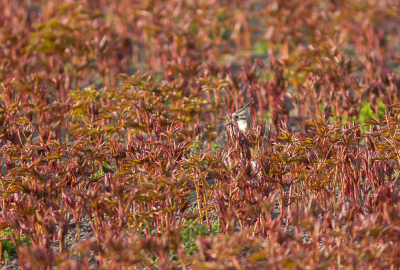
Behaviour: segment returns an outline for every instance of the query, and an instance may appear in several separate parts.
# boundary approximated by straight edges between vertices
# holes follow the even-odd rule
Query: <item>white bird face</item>
[[[249,105],[252,103],[250,101],[246,106],[238,110],[232,114],[232,120],[225,125],[227,126],[233,124],[235,124],[237,127],[238,125],[239,130],[243,132],[247,132],[249,129],[251,122],[251,118]]]
[[[241,130],[243,132],[247,132],[249,127],[248,128],[248,124],[246,120],[240,119],[241,120],[237,121],[237,123],[239,130]]]

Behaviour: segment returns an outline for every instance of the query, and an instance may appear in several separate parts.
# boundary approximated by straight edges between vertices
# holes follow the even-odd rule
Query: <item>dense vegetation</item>
[[[1,162],[0,224],[3,260],[13,260],[26,269],[85,269],[90,267],[109,269],[366,269],[397,269],[400,265],[400,196],[398,187],[400,178],[400,75],[399,65],[400,39],[399,26],[400,2],[387,0],[276,0],[272,1],[176,0],[81,0],[77,1],[45,0],[2,0],[0,4],[0,153]],[[231,114],[251,100],[252,132],[244,134],[234,126],[224,127]]]

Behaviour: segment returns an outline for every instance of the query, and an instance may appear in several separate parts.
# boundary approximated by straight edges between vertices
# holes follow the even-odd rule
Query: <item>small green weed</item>
[[[372,110],[370,105],[371,104],[366,102],[362,104],[360,112],[358,122],[359,120],[359,124],[362,124],[367,120],[371,118],[376,118],[376,116]],[[380,100],[379,99],[378,112],[380,120],[383,116],[384,116],[386,108],[385,104]],[[362,125],[361,130],[363,132],[369,128]]]
[[[11,240],[1,241],[2,248],[1,251],[2,249],[1,259],[4,260],[9,260],[17,256],[16,248],[12,242]],[[7,228],[3,230],[0,237],[3,238],[10,237],[11,232],[10,228]],[[24,242],[27,243],[29,245],[31,245],[31,243],[29,239],[24,235],[22,234],[19,240],[21,244],[22,243]]]
[[[198,250],[198,248],[196,244],[195,245],[195,241],[198,237],[206,235],[208,230],[206,225],[201,223],[201,217],[197,218],[189,221],[184,224],[182,228],[182,235],[184,246],[187,250],[186,255],[189,255]]]
[[[254,51],[256,55],[264,55],[268,53],[269,47],[269,43],[265,41],[257,41],[254,45]]]

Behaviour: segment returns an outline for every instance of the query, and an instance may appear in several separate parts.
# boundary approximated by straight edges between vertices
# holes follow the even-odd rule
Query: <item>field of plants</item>
[[[1,0],[0,5],[0,158],[1,162],[0,213],[1,269],[344,269],[400,269],[400,2],[396,0],[62,0]],[[226,126],[232,113],[251,101],[252,126],[250,132],[241,132],[236,125]]]

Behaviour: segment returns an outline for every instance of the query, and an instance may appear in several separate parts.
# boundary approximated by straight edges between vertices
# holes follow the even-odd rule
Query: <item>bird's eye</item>
[[[238,119],[238,115],[236,115],[235,114],[234,119]]]

